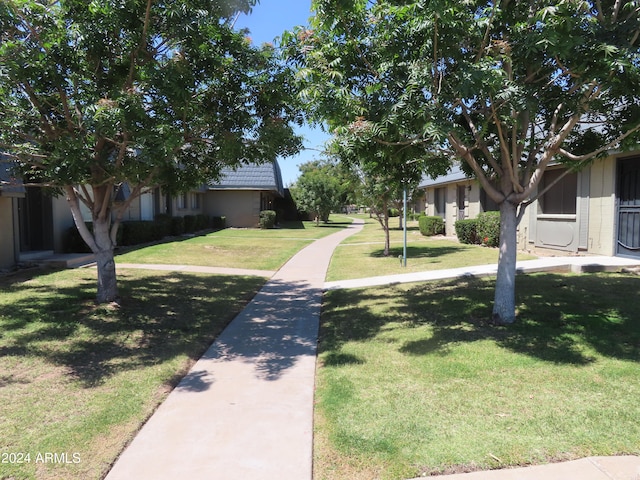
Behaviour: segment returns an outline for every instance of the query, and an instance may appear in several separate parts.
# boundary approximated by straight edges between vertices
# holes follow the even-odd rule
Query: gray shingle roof
[[[466,175],[461,169],[459,165],[455,165],[451,168],[450,172],[445,175],[433,179],[430,177],[424,177],[420,183],[419,188],[425,188],[430,187],[463,181],[470,179]]]
[[[207,189],[214,190],[250,190],[269,191],[284,196],[284,190],[280,168],[276,160],[274,163],[240,165],[236,168],[224,168],[221,172],[220,179],[209,184]]]
[[[23,197],[25,193],[25,188],[21,180],[15,178],[11,173],[11,164],[4,155],[0,154],[0,195],[11,197]]]

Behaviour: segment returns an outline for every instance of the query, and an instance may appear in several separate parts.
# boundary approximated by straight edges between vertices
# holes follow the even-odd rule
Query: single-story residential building
[[[157,214],[168,214],[172,216],[180,216],[204,214],[211,216],[226,216],[226,226],[243,227],[254,227],[258,225],[260,210],[275,209],[275,201],[285,197],[280,169],[277,162],[272,163],[243,165],[235,169],[227,168],[221,172],[220,180],[183,194],[170,196],[157,187],[145,193],[133,201],[123,217],[122,221],[153,220]],[[65,197],[52,195],[45,188],[29,186],[25,188],[20,180],[10,177],[10,163],[0,161],[0,261],[0,270],[11,269],[21,262],[63,251],[66,233],[75,224]],[[130,193],[128,185],[123,185],[117,192],[115,201],[124,201]],[[81,204],[81,210],[86,221],[90,221],[91,215],[87,208]]]
[[[0,270],[8,269],[17,263],[18,259],[19,251],[16,245],[16,232],[18,228],[17,207],[17,200],[25,197],[25,189],[20,182],[16,183],[11,177],[8,163],[0,162],[0,266]]]
[[[281,171],[277,161],[271,163],[242,165],[236,168],[224,168],[219,179],[207,185],[204,195],[204,213],[213,216],[226,216],[226,226],[239,227],[254,227],[258,225],[260,212],[264,210],[276,210],[276,200],[285,198]]]
[[[640,152],[611,155],[603,160],[597,160],[579,172],[569,173],[550,190],[528,207],[518,229],[519,247],[524,250],[539,248],[552,249],[567,253],[592,254],[640,258]],[[454,168],[447,176],[424,180],[419,186],[425,190],[425,212],[429,215],[440,215],[445,221],[446,235],[455,235],[455,221],[464,218],[475,218],[480,212],[499,209],[496,204],[488,197],[475,179],[468,178],[459,168]],[[540,189],[552,182],[565,171],[563,166],[556,165],[545,170]]]

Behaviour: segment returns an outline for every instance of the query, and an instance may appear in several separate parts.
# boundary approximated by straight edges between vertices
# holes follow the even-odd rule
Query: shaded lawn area
[[[640,454],[640,314],[640,277],[630,274],[595,274],[573,275],[541,274],[517,277],[518,323],[500,328],[484,321],[490,318],[494,280],[471,279],[370,289],[333,291],[326,294],[322,317],[317,395],[314,477],[319,480],[362,479],[406,479],[425,475],[489,469],[573,459],[593,455]]]
[[[296,253],[314,240],[331,234],[348,225],[350,221],[342,217],[335,217],[335,220],[325,225],[316,226],[313,222],[287,222],[280,228],[267,230],[253,229],[226,229],[201,236],[186,238],[167,243],[163,243],[129,251],[116,257],[116,263],[170,264],[270,270],[277,270]]]
[[[120,269],[119,286],[122,299],[121,306],[95,305],[95,270],[81,269],[43,274],[23,273],[0,280],[0,426],[2,452],[23,452],[31,454],[30,463],[16,464],[0,463],[0,478],[33,479],[98,479],[103,477],[119,453],[141,425],[228,323],[254,295],[264,282],[263,278],[154,272]],[[59,464],[36,463],[36,454],[67,452],[69,460],[79,459],[79,463]]]
[[[408,222],[407,247],[407,267],[402,266],[399,259],[403,253],[403,230],[395,229],[390,231],[391,248],[389,257],[384,257],[384,233],[377,221],[366,218],[363,231],[345,240],[334,252],[327,275],[327,281],[332,281],[425,271],[465,267],[475,265],[495,264],[498,260],[498,249],[479,246],[462,244],[454,240],[445,239],[441,236],[429,237],[421,235],[416,222]],[[538,257],[518,252],[518,260],[534,259]]]

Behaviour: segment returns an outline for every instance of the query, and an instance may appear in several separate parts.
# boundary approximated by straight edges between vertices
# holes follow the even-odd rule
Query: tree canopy
[[[290,124],[301,123],[290,72],[279,60],[272,46],[254,47],[244,32],[233,29],[233,20],[239,12],[249,13],[256,0],[211,1],[207,0],[156,1],[152,0],[5,0],[0,5],[0,146],[27,183],[54,187],[66,195],[81,234],[98,259],[98,301],[111,301],[116,297],[113,249],[121,216],[132,201],[149,187],[161,185],[168,192],[184,191],[216,177],[223,166],[249,162],[263,162],[298,152],[301,145]],[[132,194],[124,204],[113,204],[117,189],[127,182]],[[94,229],[91,233],[81,220],[80,202],[91,211]]]
[[[517,222],[527,205],[542,192],[538,189],[544,170],[555,161],[577,169],[615,149],[627,149],[637,146],[640,123],[639,1],[601,0],[597,1],[569,0],[517,2],[513,0],[491,2],[476,0],[314,0],[315,16],[309,29],[301,29],[289,37],[291,58],[299,65],[299,81],[304,85],[303,96],[317,116],[328,120],[330,127],[359,139],[351,143],[367,142],[371,149],[390,146],[401,149],[423,149],[431,167],[461,161],[467,173],[476,177],[487,194],[501,206],[501,249],[493,313],[495,322],[509,323],[515,320],[515,267]]]
[[[328,161],[312,161],[299,166],[301,174],[291,188],[292,195],[297,205],[298,209],[311,214],[315,217],[316,223],[328,221],[330,213],[340,209],[342,200],[344,196],[344,188],[340,181],[340,174],[337,166]]]

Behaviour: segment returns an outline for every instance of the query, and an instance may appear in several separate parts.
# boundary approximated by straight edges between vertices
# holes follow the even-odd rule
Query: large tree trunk
[[[516,206],[506,200],[500,204],[500,247],[492,319],[497,324],[510,324],[514,322],[516,318],[515,309],[515,284],[517,249],[517,225]]]
[[[117,300],[118,294],[116,272],[114,257],[114,247],[110,232],[111,222],[107,219],[94,219],[93,227],[94,229],[94,237],[97,248],[94,252],[97,266],[97,294],[96,301],[99,303],[109,303]]]

